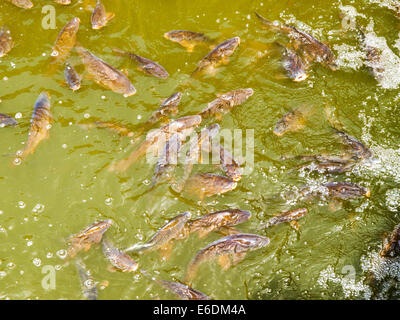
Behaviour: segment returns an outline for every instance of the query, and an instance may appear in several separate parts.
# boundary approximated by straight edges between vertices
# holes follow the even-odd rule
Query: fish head
[[[247,99],[254,94],[254,90],[252,88],[248,88],[246,89],[242,89],[239,91],[239,95],[240,95],[242,99],[239,100],[245,100]]]
[[[16,126],[18,124],[16,120],[13,118],[5,114],[0,113],[0,128],[6,126]]]
[[[33,3],[29,0],[19,0],[17,1],[11,2],[15,5],[21,8],[26,9],[31,9],[33,7]]]
[[[276,124],[273,130],[273,133],[278,136],[281,136],[287,131],[288,127],[288,123],[283,119]]]
[[[103,23],[93,22],[92,25],[92,29],[97,30],[101,29],[103,27]]]
[[[243,249],[248,250],[253,250],[261,248],[269,245],[271,240],[267,237],[262,236],[255,234],[246,234],[244,233],[242,234],[233,235],[232,237],[236,243],[237,242]]]
[[[180,101],[182,97],[182,93],[181,92],[177,92],[164,101],[162,105],[177,105]]]
[[[328,65],[331,70],[334,71],[335,71],[339,70],[339,66],[338,65],[335,61],[331,61]]]
[[[270,244],[270,239],[268,237],[258,236],[256,241],[257,243],[257,247],[260,248],[267,246]]]
[[[325,53],[323,57],[323,61],[325,65],[329,67],[332,71],[336,71],[340,68],[339,67],[337,63],[336,58],[332,52],[328,49]]]
[[[81,86],[80,83],[75,83],[71,85],[71,89],[74,91],[75,91],[79,90]]]
[[[172,41],[177,42],[179,43],[189,39],[192,37],[192,33],[184,30],[175,30],[165,33],[164,34],[164,38],[165,38]]]
[[[192,215],[191,216],[191,212],[185,212],[183,213],[179,216],[178,217],[183,220],[186,221],[190,220]]]
[[[228,164],[227,169],[229,173],[230,174],[228,174],[231,179],[235,182],[239,182],[241,180],[242,176],[242,172],[241,168],[238,168],[236,164],[234,165],[229,165]]]
[[[224,42],[220,45],[220,50],[224,52],[225,52],[225,54],[229,55],[239,46],[240,42],[240,37],[236,37],[229,39]]]
[[[238,224],[242,223],[242,222],[246,221],[251,217],[251,213],[248,211],[236,209],[233,212],[233,220]]]
[[[76,17],[75,17],[70,21],[71,25],[73,25],[77,27],[79,27],[80,23],[80,18]]]
[[[129,82],[128,88],[123,92],[124,97],[128,97],[134,95],[136,92],[136,90],[134,86]]]
[[[221,176],[217,176],[216,179],[214,187],[219,192],[217,193],[222,193],[227,192],[233,190],[237,187],[237,182],[228,178]]]
[[[42,92],[41,92],[35,103],[35,107],[34,105],[35,110],[40,107],[48,106],[46,107],[50,108],[50,100],[51,98],[48,92],[44,91]]]

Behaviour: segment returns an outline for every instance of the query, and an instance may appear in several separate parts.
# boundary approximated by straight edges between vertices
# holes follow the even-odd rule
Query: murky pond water
[[[215,261],[202,265],[192,286],[215,299],[362,299],[377,296],[383,298],[400,297],[398,281],[373,295],[367,275],[379,262],[378,254],[385,231],[389,233],[399,221],[400,193],[398,103],[400,96],[400,22],[388,1],[250,1],[169,1],[103,0],[107,10],[116,14],[104,29],[91,30],[89,1],[72,1],[71,6],[62,6],[49,1],[35,0],[33,9],[23,10],[5,1],[0,2],[0,25],[7,25],[16,45],[0,62],[0,112],[16,117],[19,125],[0,129],[0,295],[1,299],[82,299],[80,279],[76,267],[64,259],[68,237],[96,221],[110,219],[113,223],[106,236],[120,249],[148,239],[167,221],[185,211],[190,211],[195,218],[209,212],[231,208],[240,208],[252,212],[252,219],[236,227],[241,231],[269,236],[271,243],[268,247],[251,252],[237,265],[223,272]],[[154,166],[142,159],[122,174],[107,171],[110,164],[127,156],[132,149],[130,138],[101,129],[83,129],[79,124],[97,121],[113,121],[138,130],[160,103],[187,82],[198,61],[210,51],[207,46],[197,47],[191,52],[162,36],[166,32],[179,29],[203,32],[218,43],[238,35],[242,41],[227,65],[221,66],[215,76],[204,76],[186,85],[178,116],[196,114],[219,94],[240,88],[253,88],[254,95],[223,118],[219,125],[224,129],[254,130],[254,164],[233,191],[197,202],[176,193],[166,183],[149,192]],[[60,29],[75,16],[82,21],[76,40],[94,54],[117,68],[126,70],[137,91],[135,95],[126,98],[84,79],[80,90],[74,92],[66,87],[61,69],[53,75],[49,73],[49,56]],[[333,71],[318,64],[313,65],[308,80],[296,83],[282,77],[279,52],[273,44],[280,36],[265,30],[255,16],[254,10],[270,19],[294,25],[329,44],[338,59],[339,71]],[[311,173],[295,170],[297,163],[283,161],[280,156],[342,152],[343,146],[333,134],[326,113],[328,106],[349,134],[360,140],[371,149],[378,161],[359,165],[347,174]],[[138,273],[110,272],[100,245],[94,245],[90,250],[79,255],[99,285],[98,299],[175,299],[174,295]],[[198,250],[222,236],[217,232],[200,239],[194,236],[176,243],[169,261],[163,261],[156,252],[135,256],[141,267],[163,280],[183,281],[187,266]],[[371,197],[345,201],[334,210],[328,200],[298,201],[282,196],[303,186],[329,181],[350,181],[371,189]],[[12,166],[12,155],[23,148],[27,140],[34,103],[43,89],[50,93],[54,120],[48,138],[20,166]],[[356,27],[365,28],[384,52],[386,70],[381,81],[376,81],[363,64],[363,54]],[[135,65],[111,52],[114,47],[134,52],[158,62],[170,73],[168,80],[151,77],[137,70]],[[286,112],[303,105],[313,107],[303,129],[279,137],[273,134],[275,124]],[[277,212],[306,205],[310,213],[299,221],[299,232],[285,224],[260,231],[256,230]],[[49,4],[55,7],[56,29],[44,29],[42,7]],[[394,263],[384,270],[394,279],[399,279],[399,264]],[[43,279],[55,268],[55,288],[44,285]],[[198,165],[195,171],[221,173],[219,169],[210,165]],[[70,58],[80,72],[84,72],[74,52]]]

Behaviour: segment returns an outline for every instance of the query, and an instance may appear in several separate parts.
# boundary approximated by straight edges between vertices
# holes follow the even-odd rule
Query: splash
[[[339,284],[342,287],[345,298],[357,298],[361,296],[365,299],[370,299],[371,295],[371,291],[369,287],[362,282],[364,282],[362,278],[358,281],[356,281],[355,276],[350,276],[346,274],[337,274],[334,270],[334,268],[330,265],[321,271],[317,282],[323,289],[328,289],[328,283],[330,282],[335,284]]]
[[[366,66],[373,70],[379,86],[385,89],[395,89],[399,87],[400,83],[400,59],[389,47],[385,37],[378,37],[374,31],[374,24],[372,18],[366,29],[365,36],[363,40],[364,46],[368,48],[368,50],[373,51],[373,58],[368,61],[364,61]]]
[[[381,258],[378,251],[373,251],[360,258],[361,266],[362,270],[368,275],[369,280],[373,285],[375,287],[374,291],[379,291],[375,292],[374,299],[391,299],[393,296],[398,298],[400,295],[400,257],[392,259],[390,258]]]
[[[400,189],[396,188],[395,188],[387,191],[385,195],[386,201],[386,206],[390,212],[396,212],[399,210],[400,206]]]
[[[333,47],[334,49],[337,53],[337,63],[341,69],[345,68],[349,68],[354,70],[358,70],[363,66],[364,62],[365,55],[364,53],[353,46],[345,44],[340,44],[342,45],[334,45]]]

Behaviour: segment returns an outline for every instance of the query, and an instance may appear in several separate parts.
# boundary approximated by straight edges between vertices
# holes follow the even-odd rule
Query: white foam
[[[345,298],[358,297],[363,294],[364,299],[369,299],[371,296],[371,291],[369,287],[363,283],[363,277],[358,281],[356,281],[355,276],[353,277],[346,274],[338,274],[335,272],[333,267],[329,265],[329,266],[320,272],[320,275],[317,281],[318,284],[325,289],[329,288],[328,287],[328,283],[330,282],[341,285],[342,287]]]
[[[345,68],[349,68],[354,70],[358,70],[363,66],[364,62],[365,55],[364,53],[353,46],[345,44],[340,44],[342,45],[334,45],[333,47],[334,49],[337,53],[337,61],[336,61],[340,68],[341,69]]]
[[[400,59],[389,47],[387,43],[386,38],[377,36],[373,29],[374,25],[372,18],[367,28],[367,32],[365,32],[365,36],[364,43],[368,46],[376,49],[381,52],[380,57],[379,65],[378,67],[377,62],[365,61],[365,66],[372,68],[382,67],[383,71],[377,74],[378,78],[377,80],[379,85],[383,88],[388,89],[395,89],[399,87],[400,83]]]

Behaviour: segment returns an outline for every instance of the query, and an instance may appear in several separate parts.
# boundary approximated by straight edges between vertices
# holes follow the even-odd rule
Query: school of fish
[[[209,299],[211,297],[191,287],[203,265],[215,259],[224,271],[234,267],[254,250],[266,250],[271,241],[268,237],[254,233],[243,233],[236,227],[251,218],[252,213],[238,208],[228,208],[195,218],[191,212],[180,213],[162,226],[145,243],[135,243],[125,249],[118,249],[105,234],[114,223],[111,219],[95,222],[69,238],[68,259],[75,259],[84,298],[94,300],[98,298],[96,283],[84,264],[77,256],[101,243],[105,259],[110,265],[110,270],[125,272],[139,272],[182,299]],[[252,88],[228,88],[225,93],[220,94],[197,114],[173,118],[179,114],[179,106],[183,95],[181,91],[172,92],[140,127],[135,129],[110,121],[98,121],[82,126],[86,128],[103,128],[134,139],[135,145],[125,159],[117,159],[107,167],[111,174],[126,172],[146,154],[151,153],[158,157],[149,192],[167,182],[173,191],[201,200],[236,190],[242,178],[241,162],[225,146],[216,142],[220,129],[219,121],[229,113],[247,103],[255,93]],[[49,62],[51,73],[59,72],[59,68],[63,69],[66,85],[78,95],[83,81],[90,81],[127,98],[138,93],[127,75],[86,49],[77,41],[81,20],[74,16],[60,31],[54,43]],[[306,80],[314,63],[319,63],[334,72],[339,70],[335,56],[328,44],[321,42],[310,34],[294,26],[272,22],[255,11],[255,24],[269,32],[273,32],[287,38],[288,44],[276,43],[282,54],[282,66],[290,80],[297,83]],[[206,74],[213,77],[220,66],[235,62],[234,56],[239,54],[241,39],[234,35],[227,39],[213,39],[200,32],[181,30],[173,30],[159,36],[177,43],[190,52],[202,47],[211,50],[198,63],[190,77],[198,78]],[[309,163],[296,168],[334,175],[351,171],[356,164],[365,161],[373,161],[373,154],[363,143],[350,135],[343,128],[332,125],[332,140],[339,140],[346,150],[340,155],[312,155],[282,156],[282,161],[300,161]],[[174,244],[196,234],[198,239],[207,237],[212,232],[222,234],[221,238],[200,249],[193,257],[181,282],[156,279],[145,270],[140,269],[140,258],[152,251],[158,250],[163,261],[167,261],[173,252]],[[29,156],[44,149],[45,140],[49,139],[53,119],[51,109],[51,97],[48,91],[39,92],[33,108],[32,118],[25,148],[16,154],[11,164],[20,166]],[[303,186],[297,195],[307,201],[316,197],[339,202],[370,196],[372,192],[367,188],[345,181],[331,181],[320,186]],[[279,137],[304,128],[314,108],[308,106],[298,106],[282,116],[273,129],[273,133]],[[134,63],[140,71],[151,77],[166,79],[170,76],[168,71],[160,64],[138,54],[140,50],[133,52],[118,48],[112,48],[113,53]],[[304,206],[275,214],[258,229],[267,231],[272,227],[286,222],[299,231],[298,220],[311,213]],[[102,1],[98,0],[89,21],[93,30],[104,28],[116,18],[113,12],[108,13]],[[362,43],[369,61],[372,74],[378,81],[382,72],[379,61],[379,52],[365,41],[365,36],[360,30]],[[385,243],[380,255],[385,258],[400,255],[400,229],[398,225]],[[194,166],[201,163],[209,154],[218,154],[219,167],[224,174],[209,172],[192,174]],[[14,43],[9,27],[0,25],[0,58],[12,54]],[[0,114],[0,127],[18,127],[18,122],[9,115]],[[8,0],[11,4],[24,9],[31,9],[35,4],[28,0]],[[185,161],[184,174],[177,178],[176,169],[182,157]],[[75,70],[77,64],[74,55],[85,68],[86,79]],[[54,0],[57,4],[70,5],[71,0]],[[195,132],[206,120],[212,123]]]

